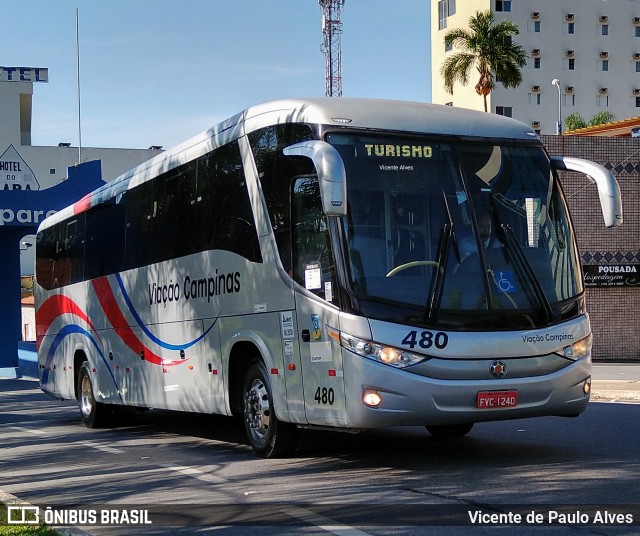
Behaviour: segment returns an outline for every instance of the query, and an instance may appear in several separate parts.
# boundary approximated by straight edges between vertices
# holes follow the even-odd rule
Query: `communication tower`
[[[326,76],[325,95],[328,97],[342,97],[341,48],[341,44],[342,24],[340,18],[342,9],[345,0],[318,0],[322,10],[322,28],[324,36],[324,40],[322,50],[325,56],[325,68]]]

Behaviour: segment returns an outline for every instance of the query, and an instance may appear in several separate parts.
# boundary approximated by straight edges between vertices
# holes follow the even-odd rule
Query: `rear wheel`
[[[82,422],[89,428],[94,428],[102,426],[107,422],[111,414],[110,407],[102,403],[96,402],[93,387],[91,380],[91,370],[88,362],[84,362],[81,366],[78,375],[78,387],[77,389],[80,413]]]
[[[281,457],[289,453],[295,445],[296,433],[295,425],[279,421],[275,414],[271,389],[265,366],[262,361],[256,361],[251,364],[245,377],[243,392],[244,396],[244,421],[246,433],[253,450],[262,457],[267,458]]]
[[[427,431],[436,438],[443,439],[450,439],[464,436],[470,432],[474,425],[473,422],[469,424],[443,425],[434,425],[426,426]]]

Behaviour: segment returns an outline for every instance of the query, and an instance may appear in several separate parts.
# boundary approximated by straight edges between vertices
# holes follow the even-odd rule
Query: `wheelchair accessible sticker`
[[[510,294],[516,292],[515,280],[515,276],[513,271],[507,270],[500,270],[493,273],[494,280],[499,291],[506,294]]]

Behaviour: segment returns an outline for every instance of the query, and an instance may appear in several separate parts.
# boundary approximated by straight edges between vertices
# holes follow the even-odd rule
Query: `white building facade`
[[[640,115],[640,0],[431,0],[432,102],[481,110],[484,110],[483,98],[475,93],[476,78],[473,72],[467,87],[456,84],[453,95],[445,92],[440,70],[446,56],[456,50],[445,50],[444,36],[451,28],[468,27],[469,18],[478,11],[493,10],[496,20],[510,20],[519,26],[520,34],[513,41],[524,47],[529,57],[522,71],[523,81],[517,89],[505,89],[499,82],[488,98],[489,111],[513,117],[530,125],[541,134],[555,134],[559,117],[563,119],[569,114],[578,113],[586,122],[599,112],[609,111],[619,120]]]

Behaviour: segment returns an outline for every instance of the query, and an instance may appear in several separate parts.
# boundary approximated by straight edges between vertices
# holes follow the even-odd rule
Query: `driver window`
[[[294,280],[311,292],[327,301],[334,301],[334,293],[335,269],[331,252],[329,235],[326,216],[323,212],[317,176],[305,176],[294,179],[292,187],[292,199],[291,204],[293,270]]]

